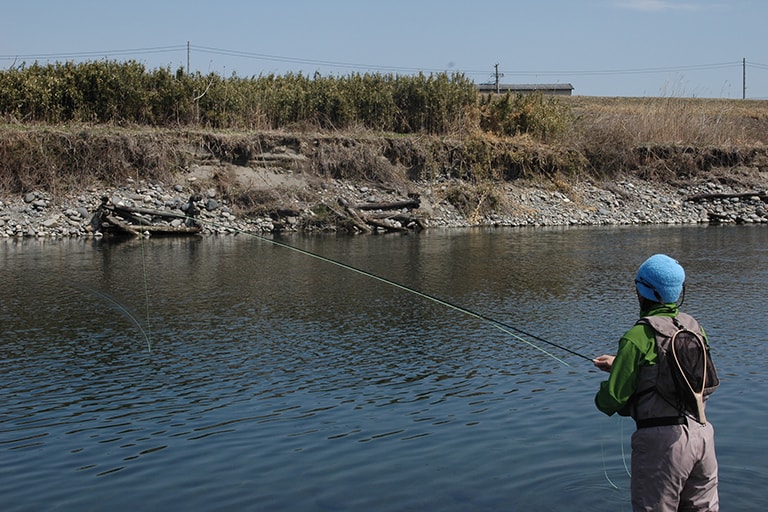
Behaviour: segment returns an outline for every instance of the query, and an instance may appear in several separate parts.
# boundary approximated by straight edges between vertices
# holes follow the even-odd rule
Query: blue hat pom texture
[[[637,289],[641,296],[654,302],[671,303],[676,302],[680,296],[685,279],[685,273],[683,268],[677,261],[670,257],[662,254],[658,254],[650,257],[639,267],[636,278]]]

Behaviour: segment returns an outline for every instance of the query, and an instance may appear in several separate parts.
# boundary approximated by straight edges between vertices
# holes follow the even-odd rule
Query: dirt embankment
[[[167,210],[178,209],[196,195],[205,231],[223,233],[245,230],[276,231],[280,230],[373,232],[475,225],[519,226],[721,222],[768,223],[765,204],[768,187],[768,148],[760,144],[722,145],[646,144],[620,150],[614,147],[547,145],[524,139],[499,139],[480,135],[457,138],[294,132],[222,133],[185,130],[131,129],[108,127],[11,127],[0,130],[0,236],[89,236],[95,233],[89,221],[104,196],[111,202]]]

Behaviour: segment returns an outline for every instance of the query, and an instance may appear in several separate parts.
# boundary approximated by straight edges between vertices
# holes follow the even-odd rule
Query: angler
[[[636,511],[719,511],[718,484],[718,468],[715,451],[713,426],[705,419],[705,399],[719,383],[709,352],[709,345],[704,331],[693,317],[679,311],[678,299],[684,292],[685,271],[678,262],[666,255],[658,254],[648,258],[640,267],[634,280],[642,318],[620,338],[617,355],[602,355],[594,360],[595,366],[610,373],[608,380],[603,382],[595,398],[596,408],[609,415],[616,413],[634,418],[637,428],[632,437],[631,482],[632,507]]]

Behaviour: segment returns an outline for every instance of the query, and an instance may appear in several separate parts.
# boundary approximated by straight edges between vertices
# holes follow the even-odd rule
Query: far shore
[[[211,224],[204,232],[221,233],[241,230],[374,233],[466,226],[533,226],[732,223],[761,224],[768,222],[765,200],[768,189],[768,101],[661,98],[601,98],[576,96],[557,99],[574,113],[571,130],[553,141],[536,141],[526,136],[502,137],[477,132],[442,135],[376,133],[366,129],[335,131],[298,127],[275,130],[218,130],[190,127],[168,128],[75,123],[63,125],[10,122],[0,125],[0,237],[96,236],[88,222],[103,198],[167,210],[197,194],[216,207],[201,206]],[[395,212],[388,208],[400,205],[409,205]]]

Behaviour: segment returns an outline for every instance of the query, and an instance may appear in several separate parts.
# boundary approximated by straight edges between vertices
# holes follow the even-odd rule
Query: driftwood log
[[[369,225],[369,223],[366,223],[355,210],[348,206],[344,208],[349,218],[353,224],[353,225],[364,232],[368,233],[372,231],[372,229]]]
[[[138,237],[145,233],[164,235],[186,235],[198,233],[203,229],[193,218],[199,211],[194,204],[194,200],[199,200],[196,196],[192,196],[186,206],[186,213],[115,205],[110,205],[108,198],[104,197],[101,204],[91,219],[92,230],[108,235],[117,235]],[[183,219],[184,223],[180,225],[172,225],[170,221]]]
[[[343,200],[339,200],[339,204],[343,209],[343,213],[331,208],[337,215],[347,219],[349,223],[362,232],[369,233],[375,230],[383,230],[389,232],[397,232],[426,229],[426,221],[414,215],[411,211],[420,207],[420,202],[417,196],[406,200],[387,202],[372,202],[352,205]],[[404,214],[403,210],[412,210]]]
[[[692,196],[690,196],[685,200],[698,203],[704,201],[711,201],[736,198],[741,199],[748,199],[756,197],[765,202],[768,202],[768,193],[762,192],[749,192],[745,193],[719,193],[703,194]]]
[[[417,209],[420,207],[420,203],[419,199],[412,199],[408,200],[384,203],[382,202],[375,202],[359,204],[354,206],[355,209],[368,211],[375,210],[413,209]]]
[[[411,214],[405,214],[401,213],[393,214],[381,212],[381,213],[366,214],[361,217],[366,222],[374,226],[381,227],[386,229],[388,228],[395,231],[405,231],[413,229],[426,229],[427,225],[424,219],[415,216]],[[402,227],[402,229],[398,228],[391,223],[386,221],[397,221]]]
[[[158,224],[144,223],[139,225],[129,223],[115,215],[106,215],[102,228],[107,228],[107,231],[114,232],[115,227],[119,232],[138,237],[144,233],[157,234],[192,234],[199,233],[201,229],[199,226],[175,226]]]
[[[188,219],[189,216],[180,212],[166,211],[134,207],[116,206],[112,206],[112,210],[119,215],[129,217],[134,217],[137,215],[147,215],[157,217],[176,219]],[[145,218],[137,217],[142,222],[147,222]]]

